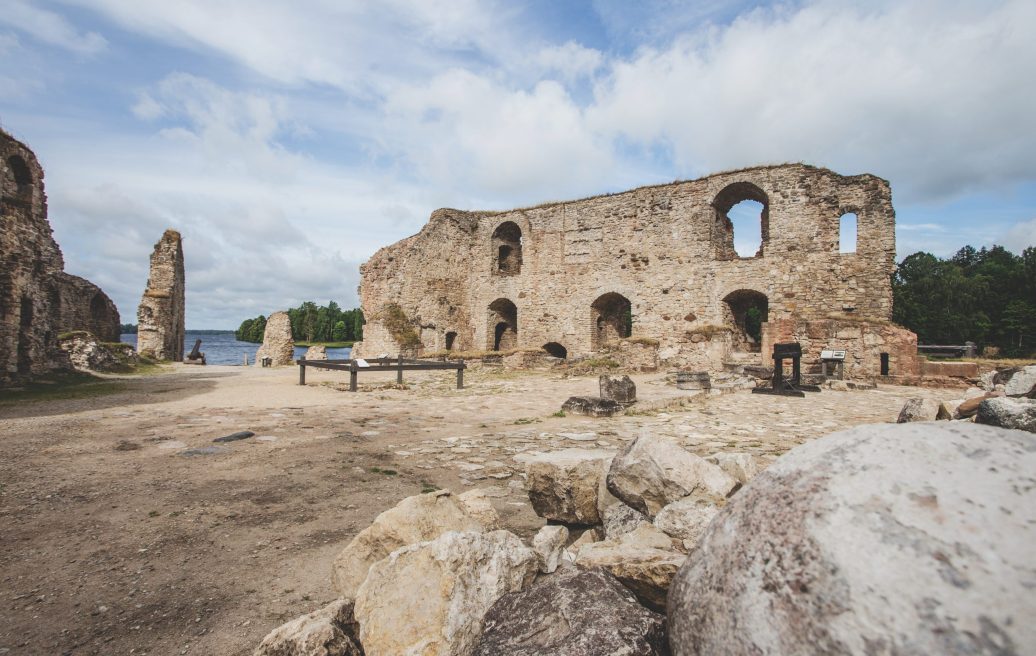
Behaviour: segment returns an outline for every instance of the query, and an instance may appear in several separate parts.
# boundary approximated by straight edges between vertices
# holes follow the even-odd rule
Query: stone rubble
[[[600,397],[607,401],[613,401],[625,407],[631,405],[637,401],[636,390],[636,386],[633,380],[627,375],[619,376],[603,375],[599,377]]]
[[[605,476],[614,453],[606,450],[567,449],[559,451],[525,457],[529,498],[536,514],[547,519],[576,525],[592,525],[601,523],[602,506],[606,506],[607,492],[605,488]]]
[[[254,652],[253,656],[363,656],[363,651],[356,642],[358,629],[353,616],[353,600],[339,599],[323,608],[288,622],[274,630],[266,636]]]
[[[916,397],[908,400],[904,405],[897,419],[897,423],[920,422],[928,422],[932,421],[950,419],[952,415],[943,403],[934,399],[928,398]]]
[[[1007,429],[1014,429],[1036,433],[1036,400],[1024,398],[1000,397],[994,397],[982,401],[978,408],[975,418],[975,423],[999,427]]]
[[[540,568],[542,573],[547,574],[553,573],[560,563],[569,534],[568,530],[565,526],[557,525],[546,525],[538,531],[532,540],[532,547],[541,561]]]

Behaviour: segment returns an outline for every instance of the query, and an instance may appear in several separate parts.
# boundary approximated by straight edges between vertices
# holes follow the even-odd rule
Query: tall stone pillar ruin
[[[185,328],[185,277],[181,235],[176,231],[169,228],[155,246],[150,259],[150,274],[138,311],[138,353],[162,360],[182,361],[184,356]]]

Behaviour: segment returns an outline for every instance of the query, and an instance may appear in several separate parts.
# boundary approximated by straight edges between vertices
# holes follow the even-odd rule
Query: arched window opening
[[[495,261],[493,271],[499,275],[516,275],[520,273],[522,264],[522,235],[520,227],[514,222],[507,221],[498,226],[494,232],[492,238]]]
[[[713,205],[716,215],[713,238],[717,259],[726,260],[741,257],[761,257],[769,240],[769,197],[756,185],[746,182],[738,182],[727,186],[716,196]]]
[[[92,297],[90,304],[91,330],[96,332],[105,325],[108,315],[108,307],[104,297],[100,291]]]
[[[452,331],[445,334],[445,350],[449,351],[453,350],[457,334],[457,333]]]
[[[33,309],[32,300],[27,296],[23,296],[20,305],[20,327],[18,340],[17,367],[19,374],[31,374],[32,362],[30,338],[31,329],[33,322]]]
[[[30,170],[24,159],[18,155],[12,155],[6,161],[7,174],[4,181],[3,187],[4,195],[17,196],[22,196],[27,194],[31,191],[32,177]]]
[[[543,350],[553,357],[563,359],[567,359],[567,349],[559,343],[555,342],[550,342],[542,346]]]
[[[857,251],[858,239],[858,218],[857,214],[851,212],[842,215],[839,220],[839,253],[854,253]]]
[[[592,332],[591,339],[592,349],[597,350],[607,343],[623,338],[630,338],[632,331],[632,307],[630,302],[626,297],[613,292],[604,294],[596,299],[591,306]]]
[[[517,348],[518,325],[517,314],[517,309],[513,302],[504,298],[499,298],[489,305],[489,348],[494,351],[511,350]]]
[[[725,310],[725,320],[728,326],[732,328],[734,337],[734,347],[739,350],[758,353],[761,349],[762,326],[768,319],[768,298],[763,294],[753,290],[742,289],[729,294],[723,299]]]

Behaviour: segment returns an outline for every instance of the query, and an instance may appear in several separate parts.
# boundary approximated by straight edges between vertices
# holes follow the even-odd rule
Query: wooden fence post
[[[303,386],[306,384],[305,380],[306,364],[306,360],[303,358],[298,361],[299,369],[299,385]]]
[[[358,387],[357,382],[358,374],[357,369],[357,365],[355,361],[353,361],[350,366],[350,392],[356,392]]]
[[[463,389],[464,385],[463,380],[463,374],[465,366],[466,366],[463,359],[461,359],[458,364],[457,375],[457,389]]]
[[[397,384],[403,384],[403,368],[402,370],[403,362],[403,357],[401,353],[397,357],[397,364],[398,368],[397,373]]]

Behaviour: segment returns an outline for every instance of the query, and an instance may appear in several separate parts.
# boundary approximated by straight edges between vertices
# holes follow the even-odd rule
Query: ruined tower
[[[163,360],[182,361],[184,354],[185,326],[185,275],[181,236],[176,230],[168,229],[156,245],[150,259],[150,271],[147,285],[138,309],[138,353]]]
[[[0,386],[20,383],[42,374],[71,368],[67,355],[57,347],[57,338],[61,333],[82,330],[91,332],[104,341],[117,341],[120,319],[116,307],[100,288],[87,280],[65,273],[62,254],[53,237],[47,214],[47,205],[43,182],[44,173],[32,150],[0,129]]]

